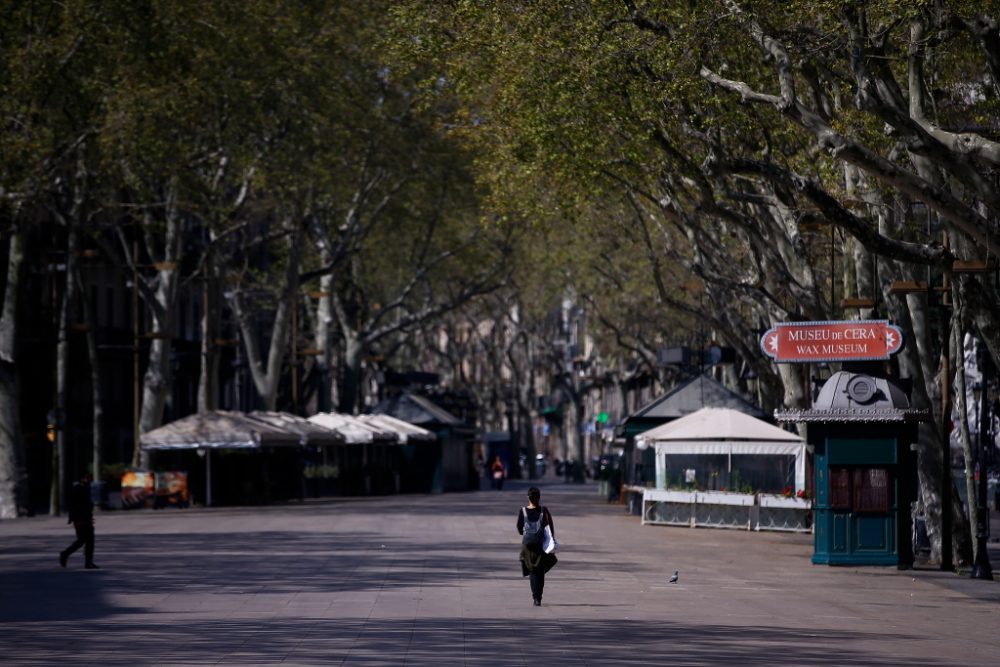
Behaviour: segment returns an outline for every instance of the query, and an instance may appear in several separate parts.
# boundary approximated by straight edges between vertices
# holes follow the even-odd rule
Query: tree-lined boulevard
[[[525,612],[506,591],[506,529],[485,533],[462,513],[494,523],[487,495],[333,499],[332,494],[401,493],[399,465],[420,471],[420,489],[474,486],[480,460],[503,452],[510,471],[559,458],[576,482],[605,462],[603,483],[668,490],[778,494],[797,472],[763,490],[726,463],[703,459],[669,481],[662,452],[637,450],[629,416],[687,382],[705,377],[767,419],[810,411],[823,383],[841,371],[878,375],[912,430],[882,431],[883,459],[859,443],[850,461],[831,454],[839,516],[889,514],[898,533],[870,533],[892,554],[911,523],[925,527],[928,570],[916,577],[910,606],[895,572],[811,568],[800,537],[644,530],[560,487],[580,534],[566,559],[563,616],[542,617],[543,654],[556,661],[610,652],[639,663],[615,633],[631,626],[639,644],[660,647],[660,623],[684,660],[750,655],[763,665],[776,647],[807,663],[855,650],[854,662],[948,664],[946,647],[970,665],[984,655],[993,584],[960,581],[970,570],[987,579],[988,484],[1000,471],[1000,3],[951,0],[840,2],[625,0],[403,0],[207,3],[190,0],[0,0],[0,527],[8,613],[30,612],[5,639],[25,656],[63,649],[43,638],[92,621],[94,656],[123,661],[105,628],[123,628],[158,651],[198,652],[158,618],[174,621],[234,665],[241,654],[218,637],[242,637],[255,656],[312,659],[311,643],[335,642],[332,654],[378,661],[375,638],[427,638],[448,648],[456,619],[470,619],[466,632],[531,661],[509,622]],[[236,454],[215,442],[190,442],[173,458],[140,448],[141,437],[191,415],[227,411],[359,415],[408,393],[423,401],[448,432],[422,451],[385,445],[331,452],[298,439],[276,456],[251,435]],[[114,566],[88,580],[49,570],[72,482],[91,472],[105,508],[122,505],[122,478],[192,472],[190,512],[100,514],[100,550]],[[327,502],[206,510],[214,473],[223,502],[285,500],[312,486]],[[868,424],[891,424],[873,391],[847,395],[859,441]],[[660,591],[652,564],[678,547],[680,584]],[[820,322],[829,340],[768,336]],[[799,499],[827,503],[820,465]],[[817,421],[784,422],[819,452]],[[877,605],[906,610],[895,626],[877,628]],[[410,612],[410,633],[367,621]],[[344,634],[325,635],[324,613],[344,614]],[[280,637],[270,654],[252,638],[256,629]],[[759,574],[734,565],[760,546]],[[283,584],[289,553],[309,563]],[[79,596],[62,605],[32,591]],[[298,620],[308,628],[303,639],[286,632]],[[129,626],[129,598],[143,621]]]
[[[55,556],[72,533],[62,520],[45,517],[0,523],[0,663],[15,665],[381,665],[789,665],[994,666],[1000,646],[1000,586],[930,569],[854,568],[810,565],[811,535],[640,526],[639,519],[597,496],[592,485],[542,483],[542,502],[551,508],[562,545],[559,563],[548,576],[543,607],[532,607],[527,581],[520,576],[514,522],[528,484],[514,480],[501,492],[348,499],[246,508],[99,513],[97,559],[103,570],[83,571],[79,555],[62,571]],[[667,583],[675,569],[680,581]]]

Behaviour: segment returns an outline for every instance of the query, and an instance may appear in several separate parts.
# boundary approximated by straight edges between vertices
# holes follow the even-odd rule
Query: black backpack
[[[544,508],[540,508],[538,519],[534,521],[530,520],[527,514],[527,508],[522,508],[522,512],[524,517],[522,544],[528,546],[540,546],[544,538]]]

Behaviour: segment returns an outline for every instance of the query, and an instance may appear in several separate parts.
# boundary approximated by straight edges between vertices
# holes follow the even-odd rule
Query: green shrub
[[[335,465],[312,465],[304,467],[304,477],[308,479],[337,479],[339,476],[339,468]]]
[[[100,479],[104,481],[115,481],[120,482],[123,475],[130,467],[130,465],[123,463],[114,463],[112,464],[105,464],[100,467]]]

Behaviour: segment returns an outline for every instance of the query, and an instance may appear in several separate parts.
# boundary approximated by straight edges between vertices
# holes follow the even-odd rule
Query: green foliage
[[[308,465],[303,468],[303,474],[306,479],[339,479],[339,468],[335,465]]]
[[[522,312],[541,319],[553,302],[570,291],[586,301],[599,323],[602,348],[650,349],[689,338],[708,320],[717,325],[738,304],[731,335],[744,338],[754,318],[790,310],[819,311],[821,306],[801,303],[830,277],[819,274],[820,240],[801,234],[795,221],[818,213],[795,189],[757,176],[708,174],[712,162],[736,159],[792,170],[843,201],[847,191],[842,158],[772,104],[744,103],[737,95],[705,80],[703,67],[765,95],[779,94],[775,61],[754,36],[756,23],[785,47],[801,105],[821,115],[835,133],[903,169],[913,169],[897,131],[888,132],[885,117],[858,103],[857,55],[905,88],[910,30],[915,21],[930,24],[939,6],[928,1],[785,3],[673,2],[637,3],[643,24],[619,0],[485,1],[378,0],[370,3],[202,3],[184,0],[101,2],[0,1],[0,204],[5,212],[43,207],[65,194],[67,178],[81,154],[87,166],[92,204],[114,221],[149,213],[155,242],[167,189],[174,192],[188,226],[210,236],[237,229],[221,244],[263,311],[271,310],[289,258],[284,247],[288,229],[308,229],[302,271],[323,268],[336,248],[335,286],[351,324],[390,321],[455,293],[486,268],[507,261]],[[1000,100],[989,82],[981,44],[941,30],[922,42],[930,114],[939,127],[994,126]],[[993,4],[945,3],[960,19],[995,11]],[[753,198],[780,201],[785,219]],[[891,200],[893,187],[868,184],[870,191]],[[774,286],[754,279],[788,268]],[[431,271],[429,259],[448,257]]]
[[[129,464],[119,463],[115,463],[113,464],[105,464],[101,465],[100,474],[100,479],[107,482],[120,482],[122,477],[130,468]]]

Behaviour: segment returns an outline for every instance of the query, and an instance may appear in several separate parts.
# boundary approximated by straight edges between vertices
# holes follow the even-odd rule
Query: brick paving
[[[0,522],[0,665],[348,665],[526,665],[547,667],[561,665],[995,665],[1000,663],[1000,583],[977,581],[932,569],[838,568],[811,565],[811,535],[643,526],[619,506],[604,503],[591,485],[542,484],[543,501],[553,511],[562,548],[559,565],[548,575],[543,606],[533,608],[527,580],[520,577],[514,521],[528,484],[512,481],[500,492],[328,500],[250,508],[224,508],[98,513],[96,571],[85,571],[79,551],[63,571],[56,555],[74,536],[64,519],[46,517]],[[681,573],[677,585],[666,580],[675,569]],[[1000,550],[994,549],[992,563],[1000,570]]]

